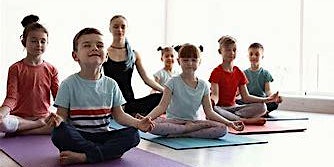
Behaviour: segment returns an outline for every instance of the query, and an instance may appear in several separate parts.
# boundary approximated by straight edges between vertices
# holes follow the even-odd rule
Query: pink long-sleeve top
[[[3,104],[3,106],[8,106],[11,110],[10,114],[19,116],[23,118],[28,117],[37,118],[46,117],[49,113],[50,102],[52,93],[53,98],[55,99],[59,86],[58,73],[57,69],[49,63],[45,61],[39,65],[35,66],[29,65],[25,63],[21,60],[10,66],[8,73],[7,88],[7,94]]]

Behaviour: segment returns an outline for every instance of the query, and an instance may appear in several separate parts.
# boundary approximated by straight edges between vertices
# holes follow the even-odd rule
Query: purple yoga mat
[[[50,136],[46,135],[38,135],[34,136],[22,136],[6,138],[0,138],[0,148],[9,155],[13,159],[18,163],[24,167],[56,167],[60,166],[58,159],[59,153],[57,148],[53,145],[51,141]],[[86,164],[74,165],[72,166],[81,167],[89,166],[100,167],[140,167],[190,167],[180,163],[146,151],[138,148],[133,148],[124,154],[122,158],[103,162],[94,164]]]

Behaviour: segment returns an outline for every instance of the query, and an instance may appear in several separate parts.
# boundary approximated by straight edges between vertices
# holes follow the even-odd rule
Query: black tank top
[[[134,100],[134,93],[131,84],[131,82],[134,66],[133,64],[131,68],[126,69],[126,66],[125,61],[114,61],[108,57],[108,60],[103,65],[104,74],[109,77],[115,80],[117,83],[123,95],[123,96],[127,102],[130,102]]]

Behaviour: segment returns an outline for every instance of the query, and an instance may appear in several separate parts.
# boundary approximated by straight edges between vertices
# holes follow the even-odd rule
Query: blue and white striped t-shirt
[[[112,108],[115,107],[120,106],[125,103],[125,99],[124,99],[120,90],[116,82],[112,79],[108,77],[104,76],[97,80],[87,80],[82,78],[77,74],[73,74],[63,81],[60,86],[55,102],[55,107],[62,107],[68,109],[68,121],[78,129],[78,130],[88,132],[100,132],[113,130],[109,126],[111,116]]]

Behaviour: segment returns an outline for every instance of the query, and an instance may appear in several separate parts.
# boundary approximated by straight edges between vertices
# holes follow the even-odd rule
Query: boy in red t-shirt
[[[236,57],[236,41],[233,37],[227,36],[223,36],[218,40],[219,44],[219,48],[218,52],[221,54],[223,60],[222,64],[218,65],[212,72],[209,81],[211,84],[211,99],[214,107],[213,107],[216,112],[230,120],[238,120],[242,121],[246,124],[262,125],[267,121],[263,118],[261,118],[266,112],[265,102],[274,102],[279,100],[278,92],[268,97],[264,98],[254,96],[250,95],[247,89],[246,85],[248,81],[245,75],[238,67],[233,65],[233,62]],[[243,101],[245,101],[250,104],[239,105],[235,103],[236,97],[238,89]]]

